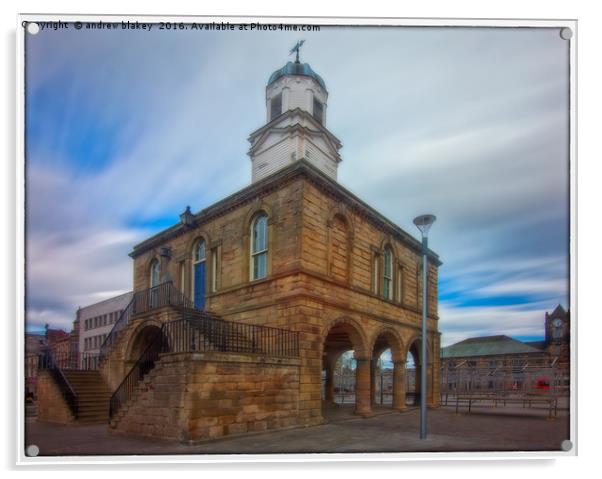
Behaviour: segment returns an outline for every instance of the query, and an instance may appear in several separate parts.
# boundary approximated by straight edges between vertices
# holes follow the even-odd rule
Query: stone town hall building
[[[307,65],[296,60],[271,74],[266,89],[266,123],[249,136],[252,184],[193,215],[188,208],[179,223],[136,245],[131,253],[134,270],[134,297],[101,347],[100,371],[81,371],[63,366],[65,382],[72,384],[68,395],[49,370],[44,390],[49,401],[41,401],[40,418],[68,421],[107,420],[115,432],[191,440],[284,427],[322,424],[324,402],[333,401],[333,367],[341,353],[353,349],[356,362],[356,414],[370,416],[374,395],[374,364],[382,352],[390,347],[394,366],[393,409],[405,409],[405,361],[409,352],[420,369],[419,349],[422,299],[420,242],[337,183],[341,143],[327,128],[328,96],[324,80]],[[428,293],[428,404],[439,405],[440,334],[438,329],[437,276],[440,263],[437,255],[429,250]],[[105,405],[90,406],[94,401],[83,393],[94,382]]]

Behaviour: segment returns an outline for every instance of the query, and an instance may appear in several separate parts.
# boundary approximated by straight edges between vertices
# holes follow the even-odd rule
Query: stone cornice
[[[388,233],[417,253],[421,253],[421,242],[403,230],[345,188],[310,164],[307,160],[301,159],[265,178],[219,201],[195,214],[193,227],[188,227],[181,224],[177,224],[165,230],[134,246],[133,251],[128,255],[135,258],[156,247],[207,222],[232,211],[237,208],[258,198],[263,197],[289,184],[297,178],[305,178],[322,191],[335,199],[348,205],[353,211],[373,224],[378,228]],[[442,264],[437,254],[430,250],[428,251],[429,261],[438,266]]]
[[[283,127],[277,127],[276,125],[283,120],[289,117],[300,115],[308,119],[317,130],[315,133],[320,132],[324,133],[335,146],[339,150],[342,146],[342,142],[323,125],[318,122],[315,118],[306,111],[305,111],[300,108],[294,108],[296,109],[289,110],[278,116],[265,125],[251,133],[248,138],[248,141],[252,144],[256,137],[271,129],[278,129]]]
[[[324,275],[301,267],[294,267],[275,275],[250,283],[241,283],[231,287],[209,294],[208,297],[212,298],[231,294],[247,288],[262,284],[270,283],[282,278],[294,275],[304,275],[317,280],[325,282],[335,287],[346,289],[358,294],[375,299],[391,307],[400,308],[406,311],[417,315],[419,322],[422,310],[410,305],[393,302],[362,288],[355,286],[346,284]],[[346,308],[345,303],[336,302],[317,294],[301,293],[290,293],[294,296],[299,294],[314,298],[323,298],[319,300],[325,304],[337,305],[340,309],[340,307]],[[356,309],[355,311],[370,316],[377,317],[384,320],[399,321],[395,319],[387,318],[380,314],[375,314],[368,310],[360,310]],[[237,312],[263,308],[264,304],[252,306],[246,305],[240,308]],[[428,313],[428,320],[439,321],[439,316]],[[278,299],[285,298],[289,298],[290,295],[280,295]]]
[[[280,127],[276,127],[270,130],[273,132],[285,133],[289,135],[296,133],[310,137],[323,137],[332,151],[330,153],[338,164],[342,161],[337,149],[342,146],[333,142],[331,137],[323,129],[317,130],[313,130],[298,123],[296,123]],[[266,132],[250,149],[247,154],[252,157],[257,153],[257,149],[263,144],[263,139],[267,137],[270,134]],[[284,139],[260,151],[264,152],[286,140]],[[317,149],[319,147],[314,144]]]

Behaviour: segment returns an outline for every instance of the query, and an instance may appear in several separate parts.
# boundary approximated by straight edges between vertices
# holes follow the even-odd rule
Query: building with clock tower
[[[265,124],[249,134],[250,184],[233,194],[194,213],[188,207],[180,216],[180,221],[133,247],[133,298],[100,347],[100,378],[110,392],[110,404],[98,404],[98,410],[108,411],[111,431],[189,441],[278,428],[321,424],[336,406],[334,372],[338,358],[351,350],[356,363],[354,401],[348,412],[371,417],[375,402],[376,366],[382,353],[389,350],[393,364],[392,412],[406,409],[406,358],[411,355],[420,379],[423,366],[426,370],[428,406],[439,406],[440,336],[438,325],[438,254],[428,250],[427,289],[427,357],[421,355],[423,271],[422,243],[336,181],[342,144],[327,127],[329,94],[323,77],[296,58],[267,76]]]
[[[545,351],[553,357],[556,358],[559,363],[568,365],[570,356],[570,321],[569,312],[565,311],[563,307],[559,304],[551,313],[546,312],[545,317],[545,341],[543,345]]]

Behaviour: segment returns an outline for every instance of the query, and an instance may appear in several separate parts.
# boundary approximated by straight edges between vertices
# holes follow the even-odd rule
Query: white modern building
[[[123,311],[131,301],[133,292],[129,292],[119,296],[105,300],[95,304],[79,308],[77,313],[77,317],[79,321],[79,349],[80,353],[86,353],[95,354],[99,353],[100,347]]]

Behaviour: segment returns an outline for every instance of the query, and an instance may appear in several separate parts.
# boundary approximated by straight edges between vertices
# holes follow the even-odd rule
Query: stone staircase
[[[111,392],[100,375],[99,371],[71,370],[63,370],[64,377],[66,377],[77,396],[78,412],[77,422],[83,424],[90,424],[107,423],[108,419],[109,403]]]
[[[109,422],[109,427],[112,429],[116,429],[119,423],[127,417],[129,410],[137,406],[141,399],[148,395],[153,389],[153,384],[156,380],[156,377],[162,373],[164,366],[160,359],[155,362],[155,363],[153,368],[139,380],[128,402],[123,405]]]

